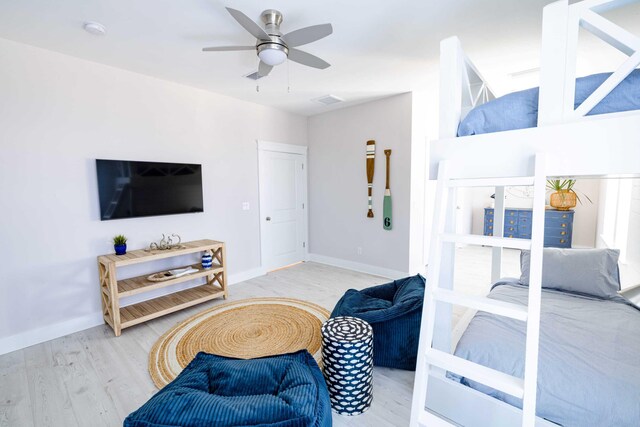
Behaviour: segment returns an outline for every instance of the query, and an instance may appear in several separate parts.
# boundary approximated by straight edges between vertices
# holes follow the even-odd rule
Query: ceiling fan
[[[206,51],[228,51],[255,50],[260,60],[258,71],[260,77],[267,76],[273,67],[284,62],[287,58],[300,64],[320,69],[325,69],[331,65],[323,60],[313,55],[295,48],[321,39],[333,33],[332,24],[323,24],[306,27],[283,35],[279,28],[283,18],[282,13],[276,10],[269,9],[262,12],[261,19],[264,24],[264,29],[240,11],[227,7],[226,9],[239,24],[257,39],[254,46],[235,46],[207,47],[201,50]]]

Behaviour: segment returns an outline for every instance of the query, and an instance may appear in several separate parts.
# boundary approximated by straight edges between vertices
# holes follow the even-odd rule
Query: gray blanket
[[[604,300],[544,289],[542,295],[541,324],[537,405],[537,415],[564,426],[640,426],[640,310],[619,301]],[[483,312],[477,312],[458,344],[455,355],[522,378],[524,369],[525,337],[525,323]],[[528,288],[515,283],[504,282],[494,285],[489,298],[526,305]],[[448,374],[450,378],[518,407],[522,406],[521,400],[454,374]]]

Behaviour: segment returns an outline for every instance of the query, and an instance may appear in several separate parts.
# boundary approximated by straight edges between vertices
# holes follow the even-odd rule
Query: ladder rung
[[[428,363],[480,383],[518,398],[523,398],[524,392],[524,383],[522,379],[504,373],[450,354],[432,348],[427,350],[425,355]]]
[[[482,246],[501,247],[505,248],[526,249],[531,249],[531,241],[528,239],[510,238],[490,236],[486,236],[469,234],[463,234],[443,233],[441,236],[442,241]]]
[[[467,307],[522,321],[526,321],[528,316],[528,311],[526,306],[497,300],[485,297],[469,295],[458,292],[445,289],[439,289],[435,288],[433,293],[436,300]]]
[[[453,425],[436,415],[431,413],[426,410],[421,410],[418,420],[418,425],[421,427],[449,427],[453,426]]]
[[[447,182],[449,187],[491,187],[514,186],[534,186],[534,177],[527,176],[525,177],[492,178],[462,179],[451,179]]]

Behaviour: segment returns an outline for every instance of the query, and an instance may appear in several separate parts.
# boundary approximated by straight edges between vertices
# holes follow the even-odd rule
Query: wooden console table
[[[120,335],[122,329],[219,297],[228,298],[225,243],[212,240],[200,240],[181,244],[185,248],[169,250],[135,250],[119,256],[113,254],[98,256],[98,264],[103,316],[106,323],[112,327],[116,336]],[[209,269],[204,270],[199,262],[190,266],[199,271],[194,273],[160,282],[150,281],[146,278],[155,272],[141,276],[118,280],[116,268],[201,252],[209,250],[213,253],[213,266]],[[120,298],[166,287],[203,277],[207,281],[202,285],[124,307],[120,307]]]

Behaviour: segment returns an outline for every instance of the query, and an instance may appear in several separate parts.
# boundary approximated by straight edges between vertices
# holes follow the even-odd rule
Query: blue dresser
[[[547,209],[545,213],[544,247],[571,248],[574,211],[560,211]],[[532,209],[505,209],[504,237],[530,239],[531,237],[531,231]],[[494,209],[490,208],[485,208],[484,217],[484,235],[493,236],[494,214]]]

